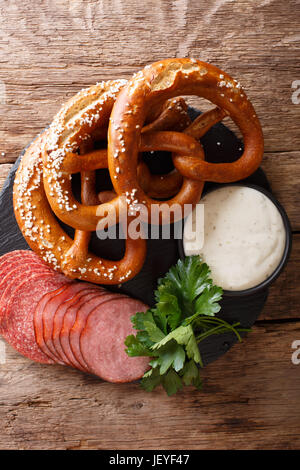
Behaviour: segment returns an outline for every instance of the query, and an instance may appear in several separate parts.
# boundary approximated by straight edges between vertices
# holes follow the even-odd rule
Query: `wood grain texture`
[[[300,447],[300,411],[299,407],[300,367],[291,363],[291,356],[294,351],[291,346],[295,339],[300,339],[300,322],[283,326],[262,324],[255,328],[244,343],[237,345],[227,354],[203,371],[204,387],[202,392],[187,389],[170,398],[160,388],[150,394],[141,390],[138,384],[124,385],[114,385],[102,382],[95,378],[58,366],[43,366],[27,361],[7,346],[7,363],[0,366],[1,388],[0,414],[1,430],[1,448],[18,449],[185,449],[275,449],[295,449]]]
[[[292,152],[287,152],[283,153],[279,152],[269,153],[265,153],[262,164],[262,167],[266,173],[275,197],[279,200],[285,209],[291,222],[292,230],[299,231],[300,229],[300,213],[299,209],[300,205],[300,152],[296,151]]]
[[[261,119],[265,135],[266,151],[277,151],[300,150],[299,120],[300,106],[292,103],[292,83],[300,77],[299,50],[300,29],[298,20],[300,9],[299,0],[237,0],[149,0],[146,4],[137,0],[122,1],[118,0],[46,0],[9,0],[0,4],[0,82],[3,88],[0,103],[0,114],[6,117],[0,121],[0,152],[5,151],[5,160],[13,161],[21,149],[42,129],[49,123],[63,101],[81,88],[107,78],[127,77],[145,65],[161,58],[191,56],[210,62],[224,69],[243,84]]]
[[[215,64],[241,81],[261,120],[265,137],[265,157],[263,163],[275,195],[287,210],[294,231],[300,231],[299,199],[300,137],[299,128],[300,106],[297,102],[293,83],[300,79],[299,51],[300,47],[300,0],[150,0],[143,2],[136,0],[8,0],[0,3],[0,164],[0,187],[21,150],[51,121],[54,114],[65,100],[80,89],[103,79],[126,78],[145,65],[161,58],[191,56]],[[292,365],[292,342],[300,339],[299,293],[300,234],[295,234],[290,263],[271,289],[267,303],[257,325],[247,339],[203,371],[204,381],[203,393],[186,390],[171,398],[166,397],[162,389],[148,395],[135,384],[115,386],[67,368],[38,365],[25,359],[0,340],[0,449],[156,449],[235,449],[239,448],[300,449],[300,365]],[[191,104],[207,109],[207,103],[192,100]]]
[[[274,284],[270,287],[269,296],[263,311],[260,316],[260,320],[266,319],[271,320],[290,319],[292,318],[300,320],[299,300],[300,284],[300,234],[295,234],[293,238],[293,244],[290,259],[284,270]]]

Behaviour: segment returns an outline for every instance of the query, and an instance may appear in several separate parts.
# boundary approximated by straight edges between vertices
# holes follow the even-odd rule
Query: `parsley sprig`
[[[218,302],[222,299],[222,288],[215,285],[210,277],[210,270],[207,264],[203,263],[199,256],[189,256],[183,260],[179,260],[158,283],[158,287],[155,293],[156,306],[145,313],[138,313],[132,317],[132,323],[138,334],[128,336],[125,341],[126,351],[129,356],[149,356],[151,368],[145,373],[141,381],[141,387],[150,392],[161,383],[168,395],[174,394],[185,385],[192,385],[198,389],[202,388],[202,383],[199,373],[199,366],[203,368],[203,364],[198,344],[209,336],[232,331],[241,342],[241,337],[239,332],[248,330],[239,327],[240,323],[230,324],[224,320],[215,316],[221,308]]]

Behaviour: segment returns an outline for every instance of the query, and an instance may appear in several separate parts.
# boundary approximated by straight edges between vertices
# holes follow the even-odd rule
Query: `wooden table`
[[[0,170],[1,184],[22,148],[51,121],[60,104],[81,88],[108,78],[126,78],[143,66],[161,58],[189,56],[208,61],[222,68],[242,82],[260,117],[265,136],[265,155],[263,163],[275,194],[288,212],[294,233],[293,252],[287,268],[272,288],[265,308],[248,339],[203,371],[205,385],[202,393],[187,389],[169,399],[161,389],[149,394],[144,392],[135,384],[115,386],[67,368],[44,366],[30,362],[0,342],[0,448],[19,449],[255,449],[300,449],[300,366],[292,363],[292,342],[300,340],[299,283],[300,234],[299,188],[300,178],[300,137],[299,126],[300,108],[299,27],[300,2],[291,0],[149,0],[145,3],[138,0],[50,0],[9,0],[0,3]]]

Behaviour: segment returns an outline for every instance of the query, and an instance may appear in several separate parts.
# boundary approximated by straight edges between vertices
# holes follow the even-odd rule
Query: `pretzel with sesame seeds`
[[[136,188],[136,199],[144,202],[149,210],[153,204],[161,204],[148,196],[139,184],[136,171],[140,141],[144,136],[140,134],[149,109],[179,95],[195,95],[206,98],[225,112],[224,116],[228,114],[241,130],[244,140],[244,152],[238,160],[232,163],[209,163],[198,155],[183,154],[180,148],[173,157],[173,161],[176,168],[183,176],[185,181],[196,183],[204,181],[225,182],[233,182],[247,177],[257,169],[261,161],[263,153],[263,137],[260,124],[252,105],[241,88],[240,84],[223,71],[214,66],[194,59],[186,58],[182,59],[166,59],[146,67],[138,73],[124,86],[117,99],[112,111],[108,134],[108,165],[116,194],[122,194]],[[162,214],[165,206],[189,201],[183,197],[184,186],[178,194],[161,205]],[[160,141],[166,141],[161,134]],[[175,145],[176,136],[174,132],[173,137]],[[118,159],[114,158],[116,154],[120,155]],[[194,126],[192,133],[197,132]]]
[[[124,81],[116,80],[101,83],[80,92],[68,101],[55,117],[49,129],[46,146],[43,152],[43,175],[44,187],[48,201],[53,211],[60,220],[75,229],[87,231],[95,231],[99,220],[103,217],[98,213],[101,205],[101,213],[116,214],[118,220],[123,214],[127,214],[128,204],[132,206],[136,198],[129,202],[126,196],[126,201],[117,194],[115,198],[101,204],[87,205],[77,201],[72,190],[72,173],[107,167],[107,154],[105,150],[95,150],[81,156],[77,152],[80,145],[90,139],[94,139],[94,134],[108,127],[108,122],[113,105],[120,90],[124,85]],[[152,109],[150,114],[160,112],[153,123],[148,126],[143,136],[153,135],[152,129],[180,128],[189,123],[186,106],[182,98],[160,103]],[[176,150],[182,145],[182,151],[195,155],[203,156],[202,147],[190,137],[188,149],[187,146],[187,136],[183,137],[178,132]],[[199,200],[201,193],[199,182],[191,181],[183,186],[182,193],[188,202]],[[163,196],[169,196],[181,182],[176,170],[171,174],[162,176],[165,189]],[[155,193],[159,193],[161,185],[159,179],[153,175],[147,174],[142,164],[139,170],[141,177]],[[111,221],[108,215],[106,224],[111,225],[115,223],[115,217]],[[169,146],[166,140],[166,150],[174,150],[174,145]],[[117,180],[119,171],[118,166],[113,179]],[[147,149],[152,149],[148,139]],[[127,113],[131,113],[134,109],[128,109]],[[128,196],[132,191],[122,194]],[[113,158],[119,158],[116,152]],[[143,144],[139,150],[143,152]],[[92,165],[96,161],[96,168]],[[197,149],[198,153],[193,150]]]
[[[63,273],[72,278],[76,278],[98,284],[117,284],[122,283],[134,277],[141,270],[146,254],[146,241],[142,238],[135,240],[127,238],[124,257],[119,261],[112,261],[97,257],[88,250],[90,235],[87,231],[76,231],[74,240],[65,232],[56,219],[49,205],[43,186],[43,167],[41,154],[46,142],[48,129],[29,146],[25,153],[16,174],[14,185],[13,198],[14,210],[17,222],[29,246],[48,264],[55,270]],[[91,203],[92,180],[86,180],[86,175],[83,171],[82,176],[83,185],[82,190],[82,196],[86,203]]]
[[[103,82],[80,92],[63,106],[48,130],[33,143],[26,152],[16,176],[14,188],[14,207],[17,221],[28,243],[49,265],[71,277],[102,284],[114,284],[124,282],[135,276],[141,268],[146,254],[146,242],[141,238],[133,240],[127,237],[124,258],[118,262],[100,259],[89,252],[90,232],[96,231],[99,221],[106,220],[107,227],[121,220],[124,213],[132,221],[141,203],[147,206],[149,215],[154,204],[161,209],[159,222],[163,224],[165,212],[169,221],[170,211],[163,208],[176,203],[182,206],[186,204],[195,205],[200,199],[205,181],[230,182],[246,177],[257,168],[261,160],[263,149],[263,140],[261,128],[252,106],[237,82],[215,67],[193,59],[169,59],[149,66],[134,76],[128,84],[121,80]],[[244,154],[234,163],[211,164],[205,161],[203,149],[199,140],[212,125],[221,120],[229,114],[241,130],[244,137]],[[140,157],[141,152],[157,150],[172,152],[175,169],[167,175],[152,175]],[[179,94],[204,96],[218,106],[200,116],[193,123],[188,119],[185,101],[175,97]],[[96,193],[93,182],[94,171],[108,166],[114,191]],[[81,172],[81,203],[76,199],[72,190],[72,174]],[[75,229],[74,241],[65,233],[55,218],[54,214],[62,221]],[[108,149],[95,150],[89,143],[105,139],[108,127]],[[154,199],[170,198],[162,204]]]
[[[61,182],[68,180],[70,195],[72,191],[69,175],[81,172],[81,202],[86,207],[92,205],[99,207],[105,204],[111,204],[112,199],[118,202],[120,198],[110,191],[106,191],[96,194],[94,169],[107,168],[107,150],[93,151],[93,139],[104,139],[108,123],[109,116],[116,94],[123,83],[119,81],[98,84],[88,90],[83,90],[69,101],[58,114],[68,120],[69,125],[61,126],[61,122],[58,118],[48,130],[38,137],[26,151],[16,175],[14,187],[14,208],[17,221],[22,232],[30,247],[36,252],[54,269],[62,272],[71,278],[77,278],[91,282],[103,284],[116,284],[124,282],[132,278],[141,270],[146,254],[146,241],[141,238],[136,240],[126,239],[126,248],[124,258],[117,262],[99,258],[89,252],[91,232],[84,228],[75,230],[74,239],[70,238],[61,227],[53,215],[45,189],[45,182],[49,184],[49,193],[51,197],[53,189],[50,181],[61,177],[60,172],[64,175]],[[181,109],[185,111],[182,98],[157,108],[160,112],[154,123],[158,128],[183,127],[179,124],[187,121],[187,117]],[[65,148],[56,148],[53,130],[66,142]],[[49,144],[53,149],[51,165],[47,159]],[[66,153],[64,159],[64,151],[78,147],[79,154]],[[97,163],[96,168],[91,165],[89,155],[95,158]],[[84,119],[82,108],[87,113]],[[64,204],[71,204],[66,198]],[[91,103],[90,96],[95,98]]]

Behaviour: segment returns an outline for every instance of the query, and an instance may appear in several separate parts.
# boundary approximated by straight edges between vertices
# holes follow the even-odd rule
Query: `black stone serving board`
[[[150,305],[154,305],[154,297],[153,293],[156,287],[158,278],[163,277],[170,267],[176,263],[179,258],[178,245],[178,239],[167,239],[147,240],[147,255],[145,263],[140,273],[135,278],[120,286],[109,286],[108,289],[118,292],[123,292],[141,300]],[[12,168],[5,182],[0,195],[0,255],[18,249],[30,249],[19,229],[14,216],[12,201],[12,192],[15,173],[26,149],[24,149]],[[221,123],[212,127],[210,131],[201,139],[207,160],[211,162],[230,162],[236,160],[243,153],[243,144],[234,133]],[[267,299],[268,291],[264,290],[256,294],[240,298],[236,297],[224,297],[221,302],[222,308],[219,314],[222,318],[231,322],[239,321],[243,327],[250,328],[258,317]],[[205,366],[222,355],[236,343],[237,339],[233,333],[212,336],[200,343],[200,349]],[[124,248],[124,240],[99,240],[94,233],[91,242],[91,250],[100,256],[116,260],[121,258]],[[171,156],[164,152],[155,152],[154,154],[146,153],[142,156],[153,173],[167,173],[173,168]],[[270,191],[269,183],[262,169],[258,169],[253,175],[243,181],[261,186]],[[107,170],[100,170],[97,174],[97,184],[100,190],[111,189],[111,183]],[[73,189],[75,194],[79,199],[80,187],[79,179],[76,174],[73,180]],[[189,112],[192,119],[201,114],[196,110],[189,107]],[[214,186],[218,185],[206,182],[204,192]],[[74,233],[73,229],[62,224],[65,229],[70,235]],[[174,232],[174,226],[170,232]]]

